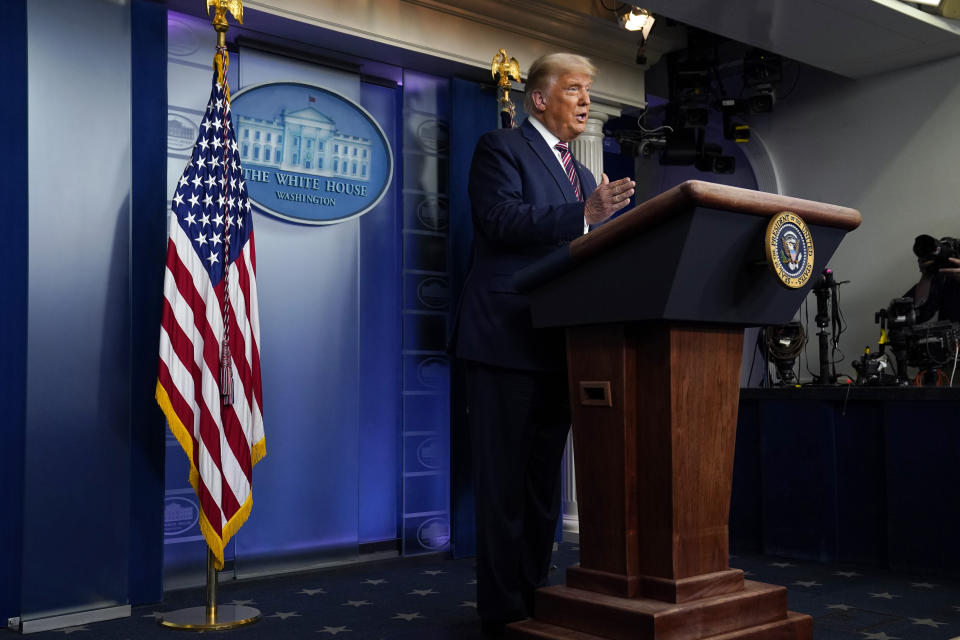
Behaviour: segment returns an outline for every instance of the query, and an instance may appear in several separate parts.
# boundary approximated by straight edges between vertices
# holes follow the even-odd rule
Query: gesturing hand
[[[611,183],[604,172],[600,183],[585,202],[584,216],[588,224],[593,225],[604,221],[626,205],[634,192],[635,182],[629,178],[623,178]]]
[[[939,269],[939,273],[944,274],[944,276],[955,280],[960,281],[960,259],[950,257],[949,260],[952,266]]]

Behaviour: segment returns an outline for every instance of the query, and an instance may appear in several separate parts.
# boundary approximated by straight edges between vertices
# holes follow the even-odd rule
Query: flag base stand
[[[175,629],[199,631],[218,630],[225,630],[252,624],[260,620],[261,614],[258,609],[247,606],[224,605],[214,609],[211,616],[208,607],[201,606],[182,609],[165,614],[160,623],[162,626]]]
[[[249,625],[261,620],[261,612],[256,608],[240,605],[217,605],[217,573],[215,568],[213,554],[208,549],[207,566],[207,583],[206,590],[207,602],[206,606],[186,608],[166,613],[160,620],[160,626],[175,629],[197,631],[226,630]]]

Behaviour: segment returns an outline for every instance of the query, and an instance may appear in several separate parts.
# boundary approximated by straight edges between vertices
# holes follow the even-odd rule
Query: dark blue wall
[[[0,585],[0,622],[20,614],[21,557],[22,533],[26,372],[28,207],[27,182],[27,59],[26,0],[8,0],[0,4],[0,71],[6,92],[0,103],[0,121],[5,123],[4,153],[0,155],[0,207],[4,228],[0,238],[0,297],[4,302],[0,320],[0,404],[4,409],[4,418],[0,422],[0,438],[5,452],[0,469],[0,563],[3,575]]]
[[[130,437],[130,477],[131,485],[130,530],[129,599],[134,604],[161,600],[162,594],[162,575],[164,434],[165,424],[154,400],[163,282],[168,196],[166,192],[167,48],[167,11],[164,3],[147,0],[134,0],[131,6],[131,50],[133,75],[131,81],[132,127],[131,226],[131,413],[134,422]]]
[[[469,266],[473,232],[470,204],[467,189],[471,161],[477,141],[483,133],[497,127],[496,88],[457,78],[451,82],[451,106],[452,120],[455,124],[451,133],[450,152],[450,212],[449,237],[451,262],[450,278],[454,309]],[[453,535],[453,550],[456,557],[469,557],[475,555],[476,549],[471,458],[463,391],[465,383],[462,364],[455,360],[452,371],[450,434],[451,450],[451,516]]]
[[[5,151],[0,162],[0,191],[3,195],[4,233],[0,242],[0,268],[4,274],[0,290],[5,303],[0,319],[0,395],[5,415],[0,431],[7,454],[0,468],[0,507],[5,515],[0,521],[0,566],[4,567],[4,578],[0,583],[0,620],[21,614],[27,608],[22,605],[24,530],[27,353],[29,210],[27,75],[27,3],[15,0],[0,5],[0,63],[7,92],[0,106],[0,115],[8,126]],[[156,456],[156,431],[147,428],[153,412],[143,411],[136,400],[155,375],[156,338],[142,332],[149,325],[155,334],[157,324],[148,301],[140,298],[139,291],[150,291],[155,299],[160,287],[148,278],[134,281],[133,332],[112,337],[122,343],[133,340],[131,404],[142,417],[132,435],[129,466],[124,455],[118,458],[130,474],[130,530],[139,532],[131,541],[129,558],[119,560],[130,586],[129,597],[132,602],[158,600],[161,594],[158,570],[160,513],[156,500],[162,456]],[[133,64],[141,70],[134,87],[134,166],[132,206],[143,222],[165,214],[165,196],[157,194],[162,192],[165,95],[165,29],[156,26],[165,23],[164,5],[136,0],[131,9],[131,26],[134,36]],[[134,243],[133,259],[151,262],[154,273],[162,262],[154,260],[146,249]],[[56,567],[29,566],[30,574],[49,581]],[[141,239],[145,232],[135,227],[131,235]],[[127,485],[125,473],[113,480]],[[65,380],[58,393],[69,387],[69,380]]]
[[[131,373],[137,365],[130,341],[132,321],[130,255],[132,125],[131,84],[131,14],[129,4],[49,0],[27,3],[28,176],[19,189],[29,188],[26,399],[21,597],[21,617],[26,620],[129,603],[130,510],[134,488],[131,482]]]
[[[51,419],[61,437],[50,441],[50,454],[76,456],[86,447],[100,447],[98,454],[111,456],[110,469],[86,477],[84,465],[63,466],[41,486],[35,471],[27,478],[25,464],[30,426],[27,420],[28,339],[30,215],[29,158],[27,2],[14,0],[0,4],[0,62],[7,92],[0,106],[0,115],[8,126],[0,171],[4,226],[0,249],[0,294],[5,302],[0,321],[0,394],[5,416],[0,431],[6,453],[0,472],[0,566],[4,567],[0,588],[0,620],[62,607],[66,610],[103,606],[105,593],[115,602],[142,603],[161,599],[163,423],[153,404],[166,208],[165,183],[166,9],[163,2],[133,0],[129,16],[131,60],[118,66],[137,70],[131,76],[131,130],[117,130],[116,138],[130,141],[130,196],[121,200],[116,224],[90,247],[112,264],[110,280],[102,283],[108,301],[130,300],[105,312],[108,321],[93,330],[114,346],[92,365],[104,373],[89,390],[90,377],[76,375],[87,311],[80,308],[80,322],[68,313],[52,318],[67,335],[78,335],[77,349],[69,348],[34,366],[54,366],[63,374],[43,388],[47,407],[60,405],[63,398],[84,398],[110,408],[89,424],[81,414],[34,408],[34,422],[42,428]],[[87,526],[73,527],[78,521],[92,524],[101,542],[112,547],[109,561],[101,562],[86,544]],[[55,575],[91,558],[99,568],[85,580],[59,580]],[[37,549],[36,533],[54,536],[53,546],[31,555],[23,531],[32,530],[31,548]],[[97,497],[111,492],[126,502],[123,508],[98,510]],[[43,219],[67,214],[37,209],[36,233],[44,230]],[[38,272],[33,286],[42,306],[49,297],[40,291],[47,286]],[[43,498],[50,491],[69,500],[71,507]],[[94,171],[89,189],[101,188]],[[66,589],[49,589],[51,583],[72,585]],[[56,242],[84,241],[62,235]],[[61,278],[68,281],[78,274],[64,271]],[[124,190],[123,176],[111,183]],[[122,540],[113,538],[115,530],[124,532]],[[36,328],[44,332],[45,320]]]

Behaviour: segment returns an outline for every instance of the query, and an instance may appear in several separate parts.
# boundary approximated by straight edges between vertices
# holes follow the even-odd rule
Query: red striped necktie
[[[569,148],[568,143],[562,141],[557,143],[554,148],[560,152],[562,163],[567,176],[574,190],[575,195],[578,201],[582,201],[583,199],[579,180],[575,170],[574,163]]]

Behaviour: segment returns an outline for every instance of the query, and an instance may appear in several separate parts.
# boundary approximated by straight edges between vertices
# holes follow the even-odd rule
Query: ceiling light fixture
[[[620,15],[620,21],[623,27],[629,31],[640,31],[643,41],[647,39],[655,21],[654,17],[648,10],[636,7],[632,7],[630,11],[625,12]]]

